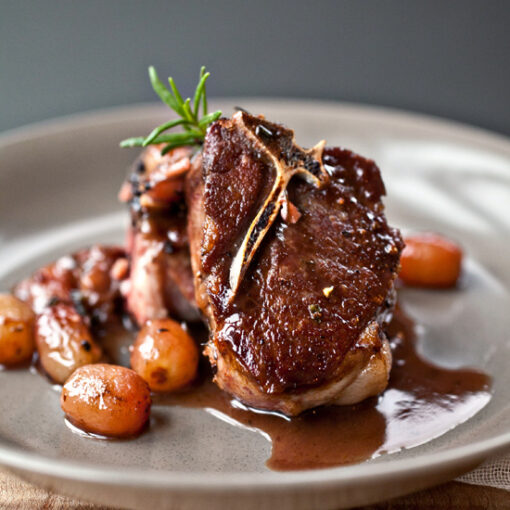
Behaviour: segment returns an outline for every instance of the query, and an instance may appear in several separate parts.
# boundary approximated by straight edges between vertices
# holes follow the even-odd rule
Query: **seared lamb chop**
[[[184,175],[190,167],[191,150],[185,147],[173,150],[165,156],[161,155],[160,146],[150,146],[142,154],[140,158],[135,164],[131,175],[122,188],[119,196],[122,201],[129,202],[132,221],[132,225],[128,233],[127,250],[130,261],[130,271],[128,279],[122,287],[126,300],[128,310],[141,326],[147,319],[160,319],[171,315],[177,318],[190,321],[199,319],[200,315],[194,303],[194,291],[186,229],[186,206],[183,195]]]
[[[384,324],[391,314],[395,299],[394,284],[403,245],[399,232],[387,225],[381,200],[385,192],[379,171],[374,162],[341,148],[325,148],[322,143],[307,152],[295,144],[292,130],[239,111],[230,119],[221,119],[210,126],[205,141],[201,162],[197,157],[187,178],[188,226],[197,303],[209,320],[210,339],[205,351],[216,370],[215,383],[248,405],[295,415],[308,408],[324,404],[352,404],[381,392],[387,384],[391,363],[389,344],[384,332]]]

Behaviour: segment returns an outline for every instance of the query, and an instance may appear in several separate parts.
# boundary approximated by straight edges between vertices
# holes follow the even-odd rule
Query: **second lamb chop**
[[[161,155],[161,146],[149,146],[134,164],[129,177],[122,187],[119,198],[130,205],[131,225],[128,231],[126,251],[130,262],[128,278],[121,284],[128,311],[141,327],[148,319],[160,319],[169,316],[182,320],[195,321],[201,317],[195,303],[186,226],[187,212],[184,197],[184,178],[191,165],[192,150],[186,146],[175,149],[168,154]]]

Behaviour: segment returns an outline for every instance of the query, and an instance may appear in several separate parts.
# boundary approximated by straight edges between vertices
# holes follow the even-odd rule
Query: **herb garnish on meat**
[[[175,148],[182,146],[202,146],[208,126],[219,118],[222,112],[218,111],[208,114],[208,109],[206,93],[206,81],[210,75],[203,65],[200,71],[199,80],[193,99],[189,98],[184,100],[171,77],[168,78],[170,89],[167,88],[159,78],[154,67],[149,66],[149,75],[152,86],[154,90],[163,102],[176,112],[179,118],[172,120],[157,127],[147,137],[135,137],[124,140],[120,143],[120,147],[145,147],[152,144],[165,144],[160,153],[165,154]],[[179,126],[183,127],[183,132],[164,132]]]

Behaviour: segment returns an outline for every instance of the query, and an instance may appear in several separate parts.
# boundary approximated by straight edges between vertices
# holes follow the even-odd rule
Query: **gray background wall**
[[[209,89],[211,95],[282,96],[324,98],[392,106],[451,118],[510,134],[510,1],[474,0],[380,1],[222,0],[218,1],[109,0],[63,1],[51,0],[0,0],[0,131],[38,120],[86,110],[155,99],[146,76],[146,65],[155,64],[162,75],[172,74],[187,92],[192,90],[200,64],[206,64],[213,74]]]

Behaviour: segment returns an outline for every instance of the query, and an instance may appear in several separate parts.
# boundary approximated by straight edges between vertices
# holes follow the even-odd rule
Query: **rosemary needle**
[[[203,143],[208,126],[221,116],[221,110],[209,114],[207,109],[206,82],[210,75],[203,65],[200,70],[199,80],[192,100],[188,98],[184,100],[172,77],[168,78],[170,89],[165,86],[158,76],[154,67],[150,66],[148,72],[153,89],[163,102],[171,108],[179,117],[157,127],[146,136],[129,138],[120,143],[120,147],[145,147],[152,144],[166,144],[161,151],[163,155],[175,148],[182,146],[199,146]],[[184,131],[180,132],[166,132],[178,126],[182,127]],[[202,116],[200,116],[200,107],[202,107]]]

